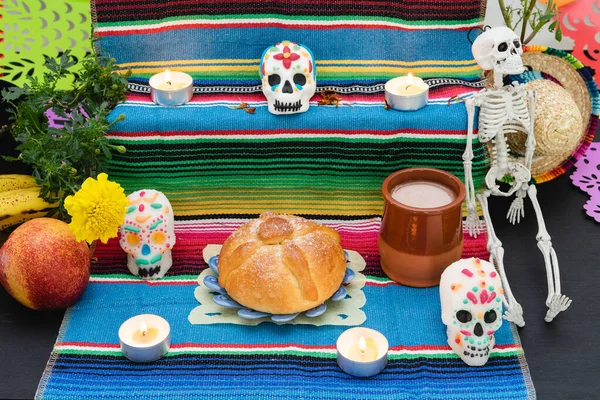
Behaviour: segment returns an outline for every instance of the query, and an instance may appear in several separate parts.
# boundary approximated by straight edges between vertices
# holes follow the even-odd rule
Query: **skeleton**
[[[275,115],[300,113],[308,110],[310,98],[316,93],[316,72],[314,64],[314,59],[311,52],[307,47],[288,41],[283,41],[266,49],[261,59],[260,70],[263,92],[267,99],[269,112]]]
[[[495,332],[502,326],[502,304],[503,292],[501,280],[493,265],[486,261],[473,258],[459,260],[449,266],[442,274],[440,284],[440,297],[442,312],[442,321],[447,327],[448,344],[461,358],[467,365],[476,366],[485,364],[495,343]]]
[[[146,279],[162,278],[172,265],[171,250],[175,244],[174,221],[173,211],[170,202],[164,194],[155,190],[141,190],[128,195],[129,205],[124,223],[120,227],[120,244],[123,250],[127,253],[128,267],[131,273]]]
[[[546,322],[551,322],[558,313],[567,309],[572,301],[561,293],[560,276],[557,256],[550,239],[538,200],[536,187],[529,183],[531,179],[531,167],[536,143],[533,130],[534,116],[535,93],[525,90],[524,86],[515,82],[510,86],[503,86],[503,75],[522,73],[524,69],[521,57],[523,52],[519,38],[513,31],[505,27],[487,29],[473,43],[473,55],[479,66],[485,70],[493,70],[494,88],[482,90],[466,101],[468,120],[467,145],[463,156],[467,194],[467,211],[466,230],[475,237],[481,230],[481,223],[476,212],[476,197],[481,205],[488,235],[487,247],[490,253],[490,262],[495,263],[501,276],[506,295],[504,299],[506,308],[504,318],[520,326],[525,326],[522,308],[515,298],[508,283],[503,261],[504,249],[494,230],[488,207],[488,198],[492,196],[515,197],[506,216],[513,225],[519,223],[524,216],[524,200],[527,196],[531,201],[537,218],[538,230],[536,237],[538,247],[543,254],[547,276],[548,289]],[[475,106],[480,108],[478,137],[481,143],[493,143],[493,163],[485,178],[486,190],[476,195],[472,175],[472,144]],[[526,145],[525,164],[512,161],[505,136],[520,132],[526,135]],[[502,191],[497,182],[508,176],[512,181],[508,190]]]

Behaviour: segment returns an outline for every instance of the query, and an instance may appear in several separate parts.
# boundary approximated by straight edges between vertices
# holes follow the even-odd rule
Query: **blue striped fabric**
[[[191,325],[187,317],[198,304],[193,294],[197,287],[196,274],[178,275],[177,270],[198,271],[207,267],[198,257],[203,245],[191,253],[192,243],[198,243],[198,233],[187,234],[178,229],[178,245],[191,249],[174,254],[177,261],[176,272],[169,277],[182,280],[178,285],[163,279],[150,285],[134,280],[111,282],[122,275],[102,273],[103,269],[120,270],[123,257],[115,240],[98,248],[102,266],[95,268],[90,284],[80,301],[67,312],[58,340],[38,390],[37,399],[123,399],[127,398],[176,399],[360,399],[535,399],[535,394],[516,331],[506,322],[496,333],[496,346],[488,363],[481,367],[468,367],[448,347],[445,327],[441,322],[438,288],[418,289],[397,285],[388,280],[368,275],[364,290],[367,301],[363,309],[368,320],[362,325],[384,333],[390,342],[389,365],[380,375],[367,379],[354,378],[340,371],[335,359],[335,342],[346,326],[277,325],[270,323],[251,326],[229,324]],[[136,364],[125,359],[119,351],[117,333],[121,324],[130,317],[143,313],[159,314],[170,323],[172,346],[166,357],[149,364]],[[200,232],[207,229],[200,222],[193,231]],[[190,251],[190,258],[184,257],[182,252]]]

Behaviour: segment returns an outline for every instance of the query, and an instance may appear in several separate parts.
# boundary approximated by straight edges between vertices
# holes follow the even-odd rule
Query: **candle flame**
[[[140,331],[142,336],[144,336],[148,333],[147,332],[148,329],[146,324],[143,320],[140,324]]]
[[[366,350],[366,341],[364,337],[362,335],[359,339],[359,349],[362,355],[363,354],[364,354]]]
[[[171,73],[167,68],[164,73],[165,81],[169,84],[171,84],[172,76],[171,77]]]

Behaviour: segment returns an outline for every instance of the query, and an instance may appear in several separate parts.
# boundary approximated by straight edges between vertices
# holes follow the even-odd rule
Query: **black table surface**
[[[600,299],[600,225],[586,215],[582,207],[589,197],[573,185],[567,174],[538,186],[538,196],[561,268],[562,293],[574,299],[571,307],[550,323],[545,322],[547,287],[543,258],[536,245],[537,224],[531,203],[526,204],[526,219],[515,227],[504,218],[512,200],[495,198],[490,199],[490,209],[497,234],[505,248],[505,264],[511,288],[524,310],[526,325],[519,333],[539,399],[600,399]],[[55,341],[63,315],[62,311],[44,312],[32,311],[20,304],[0,288],[0,399],[29,399],[33,397]],[[0,153],[6,154],[8,145],[5,138],[0,137]],[[7,165],[0,162],[0,173],[7,173]]]

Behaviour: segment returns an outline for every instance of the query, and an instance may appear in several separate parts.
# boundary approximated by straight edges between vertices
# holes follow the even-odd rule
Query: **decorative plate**
[[[279,315],[275,315],[250,309],[238,303],[229,296],[224,288],[219,285],[218,280],[218,255],[210,258],[208,264],[210,268],[216,276],[211,275],[205,276],[203,282],[206,287],[217,293],[213,299],[215,303],[222,307],[229,308],[239,309],[238,316],[244,319],[252,320],[266,317],[270,317],[273,322],[284,323],[291,321],[301,313]],[[355,272],[347,267],[342,284],[329,300],[334,301],[341,301],[345,299],[347,292],[344,286],[352,281],[355,276]],[[327,309],[327,304],[324,303],[314,308],[303,312],[306,317],[313,318],[322,315]],[[348,261],[348,253],[344,251]]]

